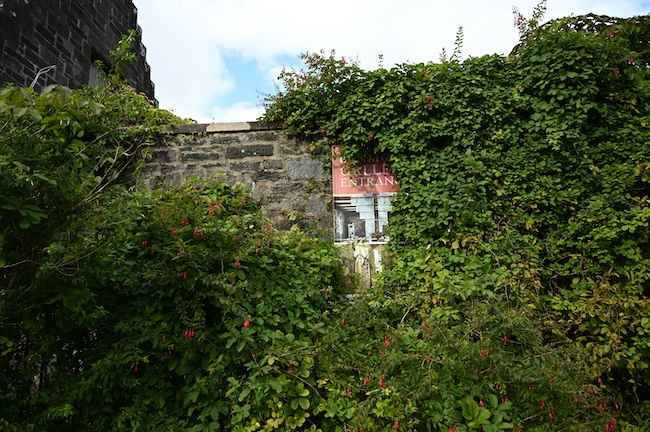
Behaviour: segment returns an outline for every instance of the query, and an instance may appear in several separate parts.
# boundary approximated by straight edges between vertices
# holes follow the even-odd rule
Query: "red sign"
[[[333,160],[332,168],[333,170],[333,196],[347,196],[361,194],[368,194],[398,192],[399,188],[398,183],[390,170],[390,164],[384,161],[368,161],[359,169],[352,173],[349,172],[345,163],[341,157]],[[338,148],[334,146],[333,152],[338,154]]]

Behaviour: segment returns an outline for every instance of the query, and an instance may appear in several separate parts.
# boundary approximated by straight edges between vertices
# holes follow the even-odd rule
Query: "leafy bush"
[[[339,262],[330,243],[292,232],[277,232],[242,189],[233,189],[224,184],[193,183],[167,191],[119,193],[107,204],[95,207],[84,228],[68,242],[51,245],[51,263],[63,263],[70,254],[79,260],[43,270],[53,287],[60,287],[63,304],[59,306],[58,328],[40,329],[38,336],[47,340],[51,367],[27,406],[15,411],[16,418],[30,418],[36,426],[75,430],[81,425],[88,430],[180,430],[246,430],[257,423],[300,426],[308,420],[309,407],[319,404],[314,375],[315,339],[325,337],[329,300],[341,287]],[[34,371],[23,369],[22,378],[28,380]]]
[[[373,365],[404,390],[403,396],[385,404],[407,424],[419,430],[499,429],[474,403],[507,396],[512,405],[503,414],[515,428],[588,430],[647,424],[645,401],[650,383],[647,329],[650,324],[648,296],[650,233],[648,223],[650,115],[648,78],[650,26],[647,17],[620,19],[592,15],[559,20],[531,30],[532,22],[522,23],[522,42],[509,57],[490,56],[433,63],[400,65],[366,72],[354,64],[323,54],[305,54],[306,70],[283,72],[284,89],[267,99],[266,120],[285,120],[291,133],[304,137],[327,137],[351,163],[378,154],[390,161],[400,184],[389,229],[393,265],[358,306],[356,318],[373,324],[366,333],[378,345],[385,333],[400,343],[396,356]],[[414,401],[420,395],[430,406]]]

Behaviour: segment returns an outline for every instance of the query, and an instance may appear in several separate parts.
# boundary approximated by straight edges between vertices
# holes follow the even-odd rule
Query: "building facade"
[[[150,77],[150,68],[146,60],[146,51],[141,41],[141,29],[137,23],[137,10],[131,0],[0,0],[0,83],[13,82],[20,86],[33,86],[38,90],[55,83],[74,88],[97,82],[97,71],[92,64],[98,59],[109,65],[109,52],[114,49],[120,38],[130,30],[136,30],[137,38],[135,49],[138,54],[138,59],[135,64],[126,66],[124,71],[126,77],[134,88],[154,100],[154,87]]]

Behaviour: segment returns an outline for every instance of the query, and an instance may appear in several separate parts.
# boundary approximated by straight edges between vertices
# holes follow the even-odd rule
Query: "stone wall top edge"
[[[186,134],[209,133],[243,132],[252,131],[260,131],[281,130],[285,128],[285,124],[277,122],[264,122],[253,121],[249,122],[234,122],[194,124],[171,125],[170,127],[166,128],[165,132],[181,135]]]

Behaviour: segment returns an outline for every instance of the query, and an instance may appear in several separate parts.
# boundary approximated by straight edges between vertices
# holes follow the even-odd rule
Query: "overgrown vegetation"
[[[649,349],[647,333],[650,328],[649,287],[649,94],[648,80],[650,25],[646,16],[626,19],[592,16],[562,19],[535,29],[538,16],[526,21],[518,14],[522,41],[509,57],[491,56],[423,64],[404,64],[391,69],[364,70],[345,60],[322,54],[305,54],[306,70],[283,72],[284,89],[269,98],[266,120],[287,120],[289,132],[300,137],[322,137],[339,145],[348,160],[357,162],[378,154],[390,161],[402,188],[393,202],[394,213],[389,227],[394,266],[382,274],[380,283],[347,312],[355,331],[341,348],[341,358],[357,358],[359,363],[341,362],[342,374],[349,377],[362,418],[356,424],[369,430],[379,430],[395,418],[401,427],[422,430],[495,430],[512,427],[523,430],[631,430],[648,428]],[[391,391],[359,386],[365,375],[374,381],[383,376]]]
[[[150,430],[468,431],[645,430],[650,427],[649,362],[649,168],[648,43],[650,32],[647,17],[620,19],[591,16],[559,20],[534,30],[539,17],[521,22],[522,42],[509,57],[487,56],[459,62],[456,49],[451,60],[367,71],[332,55],[308,54],[305,70],[283,73],[284,90],[270,97],[266,120],[287,121],[289,133],[337,145],[351,163],[379,154],[389,160],[400,183],[390,227],[391,264],[374,287],[355,296],[352,304],[339,301],[345,285],[336,251],[330,243],[295,232],[277,232],[242,188],[196,181],[169,190],[137,191],[129,186],[129,176],[162,124],[180,121],[127,88],[117,75],[109,75],[103,87],[79,90],[51,87],[41,94],[9,86],[0,91],[0,287],[0,425],[7,430]],[[129,60],[128,52],[113,58]]]

